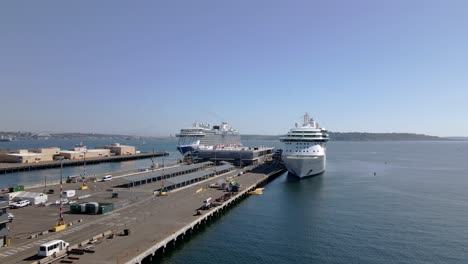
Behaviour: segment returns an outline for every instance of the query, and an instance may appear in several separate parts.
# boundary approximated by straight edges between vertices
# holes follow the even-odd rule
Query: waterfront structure
[[[7,224],[9,223],[8,214],[8,202],[4,201],[2,202],[0,202],[0,247],[2,247],[6,245],[8,233],[8,229]]]
[[[273,149],[275,148],[269,147],[215,147],[212,146],[208,147],[199,147],[194,153],[194,160],[209,160],[217,162],[218,161],[228,161],[238,165],[245,165],[243,166],[260,163],[265,160],[273,154]]]
[[[280,138],[280,141],[284,143],[284,148],[282,154],[283,161],[289,172],[299,177],[304,177],[319,174],[326,170],[326,144],[329,140],[328,131],[320,126],[317,122],[306,113],[304,116],[304,121],[302,126],[298,126],[297,122],[295,128],[291,129],[286,136]]]
[[[211,125],[207,123],[200,123],[196,122],[189,128],[185,128],[181,129],[179,134],[176,135],[179,139],[177,147],[177,150],[183,154],[183,155],[187,153],[192,152],[200,147],[223,146],[240,146],[241,144],[240,136],[239,131],[233,128],[228,126],[227,122],[222,122],[221,125],[215,125],[211,127]]]

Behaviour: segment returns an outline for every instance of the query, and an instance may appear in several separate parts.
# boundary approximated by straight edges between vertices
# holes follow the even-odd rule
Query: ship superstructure
[[[301,127],[296,123],[295,128],[293,128],[284,136],[280,138],[280,141],[284,143],[282,155],[283,161],[289,172],[301,178],[322,173],[326,170],[326,145],[329,139],[328,131],[324,128],[321,128],[317,122],[306,113],[303,117],[303,123]]]
[[[179,134],[176,135],[179,139],[177,148],[183,155],[189,152],[191,152],[201,147],[224,146],[240,146],[241,144],[240,136],[239,131],[231,127],[225,122],[221,123],[221,125],[216,125],[212,126],[208,123],[202,123],[196,122],[189,128],[185,128],[181,129]]]

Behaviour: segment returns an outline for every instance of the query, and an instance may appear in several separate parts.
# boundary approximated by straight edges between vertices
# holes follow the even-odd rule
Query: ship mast
[[[304,119],[303,126],[308,126],[306,125],[310,124],[310,118],[308,113],[306,112],[304,116],[303,117]]]

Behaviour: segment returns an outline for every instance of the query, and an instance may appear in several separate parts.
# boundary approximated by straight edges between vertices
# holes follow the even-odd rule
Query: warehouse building
[[[232,170],[236,167],[230,164],[226,164],[224,165],[217,166],[212,169],[208,170],[204,170],[191,173],[184,175],[171,178],[166,182],[165,190],[171,190],[183,187],[194,183],[200,181],[219,175],[223,174]]]
[[[44,154],[55,155],[59,155],[60,153],[60,148],[56,147],[51,147],[49,148],[37,148],[29,149],[29,152],[36,153]]]
[[[64,157],[65,159],[69,159],[71,160],[89,158],[106,157],[110,156],[110,150],[108,149],[88,149],[81,147],[77,147],[72,150],[64,151],[60,151],[60,155]]]
[[[141,174],[130,176],[122,178],[128,182],[118,187],[132,187],[153,182],[162,180],[163,179],[167,179],[186,174],[195,172],[213,166],[215,163],[209,161],[195,164],[179,166]]]
[[[111,152],[116,155],[132,155],[136,154],[136,149],[134,146],[122,145],[119,143],[114,143],[114,144],[104,147],[110,149]]]
[[[204,170],[201,168],[207,168],[205,167],[214,164],[210,162],[205,162],[203,163],[183,166],[183,168],[174,168],[175,170],[169,171],[166,175],[166,172],[160,171],[156,173],[145,174],[126,177],[123,179],[128,182],[118,187],[133,187],[146,184],[157,181],[164,180],[165,184],[164,189],[168,190],[172,190],[178,188],[203,180],[207,179],[214,176],[223,174],[232,170],[235,168],[233,165],[227,163],[219,166],[213,167],[209,169]]]
[[[7,163],[34,163],[47,161],[51,161],[53,160],[53,156],[52,154],[30,153],[26,150],[20,150],[15,152],[18,152],[16,153],[4,153],[0,154],[0,162]]]

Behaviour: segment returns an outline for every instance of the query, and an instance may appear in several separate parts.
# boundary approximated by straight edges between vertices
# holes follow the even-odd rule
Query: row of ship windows
[[[295,143],[297,145],[308,145],[306,146],[313,145],[322,145],[319,143]],[[292,143],[287,143],[289,142],[285,143],[285,144],[290,145],[294,144]]]
[[[325,133],[329,131],[326,130],[323,130],[319,131],[293,131],[291,132],[297,134],[302,133]]]
[[[286,150],[286,152],[309,152],[309,150]],[[317,150],[318,151],[313,150],[310,152],[320,152]]]
[[[292,138],[290,139],[296,138],[298,139],[307,138],[305,139],[310,138],[324,138],[328,139],[328,136],[324,135],[289,135],[286,137]]]

